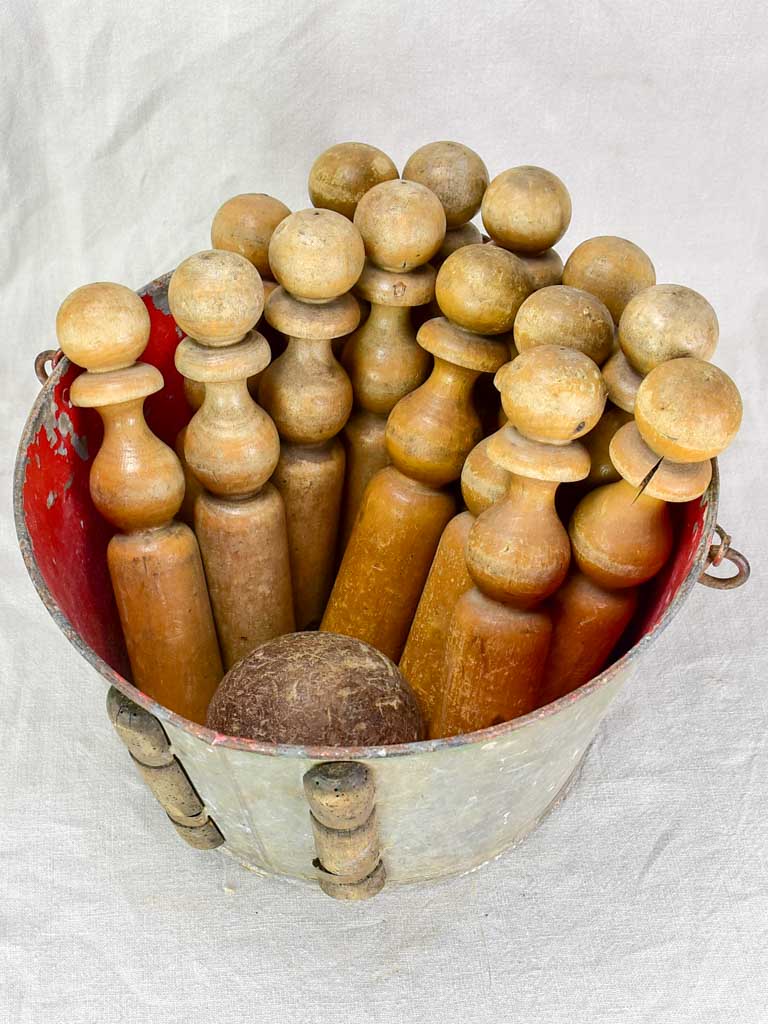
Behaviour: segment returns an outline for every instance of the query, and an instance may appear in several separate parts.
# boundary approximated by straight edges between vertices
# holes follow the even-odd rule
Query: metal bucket
[[[678,541],[673,559],[644,590],[642,608],[618,660],[579,690],[524,717],[471,735],[382,748],[321,748],[271,745],[219,735],[170,712],[133,687],[106,563],[106,547],[113,530],[92,507],[88,485],[90,464],[101,443],[102,425],[95,411],[72,407],[68,387],[80,371],[51,350],[40,355],[35,366],[44,385],[24,428],[15,470],[15,513],[20,548],[39,596],[66,637],[111,686],[109,701],[111,717],[141,772],[182,836],[199,849],[219,846],[249,869],[322,885],[331,895],[360,898],[379,890],[385,878],[392,884],[422,882],[469,871],[518,843],[563,796],[617,691],[641,665],[643,654],[679,610],[697,580],[724,589],[745,583],[750,567],[716,524],[719,485],[716,464],[710,486],[701,499],[677,508]],[[310,768],[350,761],[367,767],[363,774],[375,796],[376,870],[362,878],[345,877],[320,860],[322,831],[306,780]],[[172,357],[181,335],[167,309],[168,274],[140,291],[151,316],[152,332],[143,360],[161,368],[167,387],[146,401],[147,420],[154,431],[170,445],[190,414]],[[707,565],[725,558],[735,563],[738,573],[726,581],[706,575]],[[353,834],[341,821],[341,840]],[[49,377],[44,370],[47,360],[54,364]],[[710,546],[716,530],[720,543]]]

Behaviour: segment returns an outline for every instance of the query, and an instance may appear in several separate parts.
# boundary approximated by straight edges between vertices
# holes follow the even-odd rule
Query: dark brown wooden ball
[[[265,742],[335,747],[397,744],[416,741],[425,737],[421,713],[412,690],[394,663],[376,649],[358,639],[325,632],[301,632],[288,634],[263,644],[237,663],[223,678],[209,706],[206,725],[218,732]]]

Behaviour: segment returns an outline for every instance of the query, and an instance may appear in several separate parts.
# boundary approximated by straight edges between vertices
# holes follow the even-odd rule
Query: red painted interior
[[[114,530],[95,509],[90,499],[88,481],[90,464],[99,447],[102,435],[101,421],[96,411],[74,408],[69,399],[69,388],[80,370],[71,366],[52,392],[49,427],[41,429],[27,450],[26,475],[23,490],[23,508],[35,558],[50,592],[79,634],[112,668],[129,678],[125,649],[106,564],[106,546]],[[191,415],[184,396],[183,381],[172,360],[181,335],[171,316],[160,309],[149,295],[143,295],[152,323],[150,342],[142,359],[159,367],[167,386],[145,402],[148,425],[167,443],[172,445],[178,432]],[[622,645],[620,653],[656,625],[692,566],[704,519],[705,507],[697,500],[678,509],[678,545],[673,559],[646,589],[636,620]],[[87,441],[87,454],[82,458],[82,445],[77,438]]]

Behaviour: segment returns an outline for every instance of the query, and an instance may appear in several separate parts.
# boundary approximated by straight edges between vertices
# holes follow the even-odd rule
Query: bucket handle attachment
[[[35,374],[42,385],[46,384],[50,374],[64,355],[60,349],[55,350],[51,349],[42,351],[35,357],[34,364]],[[46,364],[50,362],[51,366],[50,372],[46,368]]]
[[[735,589],[744,585],[749,579],[751,570],[749,562],[743,554],[731,547],[731,537],[719,524],[714,527],[719,541],[710,546],[706,567],[699,577],[699,582],[713,589],[726,590]],[[710,566],[718,567],[725,560],[736,566],[736,573],[732,576],[724,578],[714,576],[709,574],[708,570]]]
[[[358,762],[324,762],[316,765],[303,776],[303,787],[309,807],[317,857],[313,862],[318,874],[319,887],[330,897],[341,900],[361,900],[369,898],[380,892],[386,882],[386,872],[380,857],[378,827],[375,805],[375,789],[371,769]]]
[[[107,694],[107,709],[110,720],[118,736],[126,747],[135,766],[181,838],[194,848],[208,850],[216,848],[224,843],[224,838],[215,823],[209,816],[204,805],[180,763],[173,753],[166,735],[158,719],[132,701],[112,686]]]

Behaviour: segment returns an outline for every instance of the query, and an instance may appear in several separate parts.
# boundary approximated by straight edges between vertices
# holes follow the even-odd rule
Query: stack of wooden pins
[[[490,458],[488,448],[495,434],[479,442],[467,456],[461,474],[461,488],[466,510],[453,517],[444,530],[414,617],[400,664],[401,670],[415,692],[431,735],[441,705],[445,647],[451,616],[458,598],[474,585],[466,567],[466,546],[469,533],[476,517],[505,495],[509,482],[509,473]]]
[[[259,400],[273,417],[281,437],[280,458],[273,479],[285,502],[297,629],[318,626],[333,582],[346,456],[337,436],[347,422],[352,408],[352,389],[348,376],[333,355],[331,340],[349,334],[359,323],[360,309],[350,292],[363,270],[365,250],[358,230],[341,214],[325,209],[309,209],[292,214],[278,225],[270,241],[270,265],[281,286],[270,296],[265,314],[269,323],[288,338],[287,350],[263,373],[259,389]]]
[[[386,425],[386,445],[393,465],[380,471],[368,485],[320,628],[365,639],[395,661],[399,659],[443,529],[456,510],[455,499],[446,486],[459,478],[466,455],[481,438],[480,420],[472,404],[472,387],[481,372],[494,372],[509,358],[506,343],[483,335],[509,331],[518,307],[531,289],[525,269],[513,255],[481,244],[458,249],[444,263],[437,277],[437,297],[447,317],[430,320],[419,329],[418,343],[436,358],[430,379],[395,406]],[[422,189],[414,183],[392,183],[394,187]]]
[[[97,409],[104,422],[104,441],[91,467],[90,488],[95,507],[119,530],[109,542],[107,557],[135,685],[176,713],[199,723],[204,722],[207,705],[222,676],[222,666],[198,544],[187,525],[174,521],[184,495],[184,476],[176,454],[150,431],[143,416],[144,399],[164,387],[159,369],[136,361],[149,340],[150,322],[146,308],[137,294],[118,284],[102,283],[81,287],[67,297],[59,310],[56,323],[59,345],[67,357],[88,371],[75,380],[70,390],[73,405]]]
[[[475,585],[457,600],[449,627],[445,650],[442,706],[432,733],[440,737],[483,729],[533,710],[537,703],[552,630],[548,612],[537,607],[560,586],[568,570],[571,554],[568,536],[555,511],[555,495],[559,482],[581,480],[589,471],[589,456],[577,440],[599,420],[605,401],[605,388],[597,365],[581,352],[557,346],[540,346],[518,356],[497,373],[496,379],[509,422],[488,444],[488,456],[510,475],[507,496],[477,517],[470,530],[466,550],[467,568]]]
[[[574,573],[550,603],[555,628],[540,701],[547,704],[586,682],[601,669],[633,615],[637,602],[637,587],[653,577],[663,566],[671,553],[674,537],[668,503],[691,501],[705,492],[712,476],[711,458],[723,451],[735,436],[741,421],[742,406],[738,390],[727,375],[704,360],[688,357],[662,362],[647,375],[638,390],[634,422],[627,423],[613,437],[609,454],[622,480],[597,488],[580,501],[570,521],[569,532],[578,572]]]
[[[242,255],[211,249],[186,259],[174,272],[169,287],[169,305],[176,322],[188,336],[176,349],[176,366],[184,376],[205,384],[204,401],[188,425],[184,446],[187,464],[205,489],[194,505],[194,525],[201,549],[224,660],[227,668],[265,641],[294,628],[285,513],[282,498],[269,481],[279,456],[279,441],[273,421],[250,397],[246,379],[269,364],[270,352],[265,338],[253,329],[263,310],[263,292],[258,271]]]

